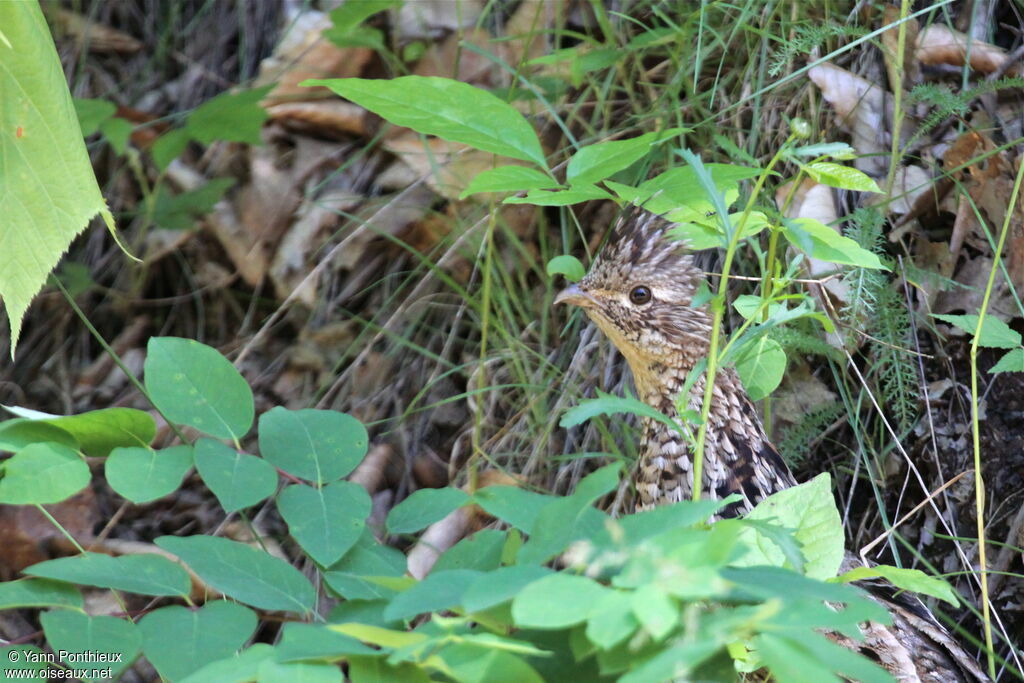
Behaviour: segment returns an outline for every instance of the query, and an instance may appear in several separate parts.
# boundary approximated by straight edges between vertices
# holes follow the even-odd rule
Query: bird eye
[[[630,291],[629,297],[631,302],[636,305],[643,305],[649,303],[653,297],[651,291],[648,287],[640,285],[634,288]]]

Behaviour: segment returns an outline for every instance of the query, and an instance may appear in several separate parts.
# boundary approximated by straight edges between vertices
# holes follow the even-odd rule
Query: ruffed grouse
[[[640,399],[670,417],[679,418],[675,405],[691,368],[709,352],[712,316],[707,307],[690,305],[705,275],[683,243],[665,235],[671,223],[646,211],[631,208],[616,224],[605,248],[581,282],[560,292],[554,302],[578,305],[611,340],[629,363]],[[722,367],[716,375],[706,437],[701,492],[718,500],[736,492],[743,500],[724,511],[726,517],[745,512],[771,493],[797,484],[790,471],[769,439],[734,370]],[[893,626],[865,625],[865,643],[844,643],[867,651],[901,681],[927,681],[988,680],[976,664],[920,604],[905,604],[875,597],[893,614]],[[640,509],[687,499],[692,491],[692,454],[685,437],[659,421],[645,418],[635,485]],[[699,378],[690,392],[689,407],[699,412],[704,393],[704,377]]]

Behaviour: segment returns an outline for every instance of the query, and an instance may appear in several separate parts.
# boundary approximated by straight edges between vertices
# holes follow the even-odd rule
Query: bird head
[[[704,276],[702,269],[694,264],[694,254],[687,250],[685,243],[666,234],[672,224],[660,217],[640,209],[633,209],[622,217],[613,229],[607,244],[586,276],[557,295],[554,302],[580,306],[615,345],[628,361],[638,384],[648,384],[644,376],[660,367],[667,368],[693,364],[707,353],[712,319],[704,306],[694,307],[692,301]]]

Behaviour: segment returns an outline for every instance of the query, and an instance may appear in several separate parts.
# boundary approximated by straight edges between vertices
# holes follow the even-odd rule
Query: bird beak
[[[574,305],[586,308],[595,306],[598,302],[590,294],[582,290],[577,284],[573,284],[560,292],[554,299],[554,304],[567,304]]]

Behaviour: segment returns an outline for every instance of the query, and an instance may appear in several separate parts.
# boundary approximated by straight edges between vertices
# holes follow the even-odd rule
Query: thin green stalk
[[[742,214],[729,239],[721,272],[718,291],[711,303],[713,314],[711,335],[705,379],[704,395],[701,411],[701,421],[698,431],[694,453],[692,497],[695,502],[700,499],[702,483],[702,475],[707,429],[713,397],[714,383],[719,363],[719,342],[732,262],[747,220],[772,170],[782,157],[793,136],[793,134],[782,144],[756,182]],[[721,216],[722,221],[728,221],[728,216]]]
[[[975,496],[980,572],[980,580],[983,622],[989,676],[995,680],[995,662],[989,602],[987,557],[984,518],[985,489],[982,475],[980,437],[979,398],[977,382],[977,353],[982,328],[994,285],[997,268],[1006,239],[1011,218],[1015,213],[1014,209],[1016,205],[1024,172],[1024,164],[1018,170],[994,254],[993,265],[990,271],[970,349],[972,428],[973,462],[974,466]]]
[[[894,67],[892,71],[895,82],[891,84],[894,96],[893,125],[889,168],[886,191],[889,200],[893,192],[900,151],[900,133],[902,126],[903,72],[906,40],[907,18],[910,12],[910,0],[902,0],[900,11],[900,20],[897,32],[897,53],[894,57]]]

